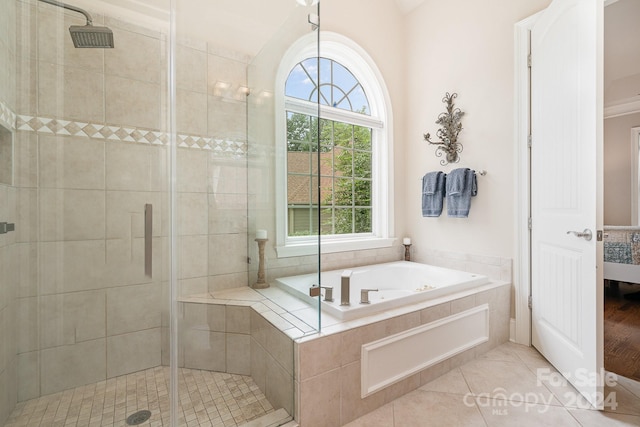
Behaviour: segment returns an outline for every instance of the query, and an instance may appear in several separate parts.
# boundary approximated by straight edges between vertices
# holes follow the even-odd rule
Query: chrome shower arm
[[[79,13],[83,14],[87,21],[87,25],[93,25],[92,17],[88,12],[78,7],[61,2],[54,0],[39,0],[39,1],[55,6],[59,7]]]

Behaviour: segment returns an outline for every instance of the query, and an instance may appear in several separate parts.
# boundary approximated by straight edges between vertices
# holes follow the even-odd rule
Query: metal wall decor
[[[460,160],[459,153],[463,151],[463,146],[457,140],[458,135],[462,128],[461,119],[465,113],[458,108],[454,108],[454,100],[457,96],[457,93],[450,94],[447,92],[441,101],[447,105],[446,112],[441,113],[435,123],[441,126],[436,135],[441,141],[431,141],[431,137],[430,133],[424,134],[424,138],[429,144],[438,145],[436,149],[436,157],[446,156],[440,162],[441,165],[446,165],[450,163],[456,163]]]

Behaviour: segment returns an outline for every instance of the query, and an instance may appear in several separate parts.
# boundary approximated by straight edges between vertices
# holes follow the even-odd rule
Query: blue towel
[[[446,175],[442,172],[430,172],[425,175],[422,180],[422,213],[423,217],[438,217],[442,213],[444,194]]]
[[[446,193],[447,203],[447,212],[449,217],[462,218],[468,217],[472,197],[477,195],[477,183],[475,171],[467,168],[459,168],[450,172],[447,177]]]

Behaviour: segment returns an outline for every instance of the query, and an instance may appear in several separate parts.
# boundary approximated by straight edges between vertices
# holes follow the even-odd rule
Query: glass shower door
[[[7,399],[0,399],[0,405],[10,402],[10,417],[27,417],[26,426],[52,421],[82,424],[120,424],[140,411],[150,411],[151,420],[162,420],[160,400],[153,397],[166,395],[162,366],[162,320],[168,313],[166,268],[168,234],[167,193],[168,102],[167,93],[166,17],[142,23],[133,10],[120,10],[116,19],[107,6],[84,2],[92,8],[84,12],[61,7],[54,2],[4,0],[2,6],[3,31],[13,18],[15,34],[7,43],[14,56],[0,66],[14,69],[15,97],[8,103],[14,136],[15,251],[16,278],[8,293],[13,310],[7,320],[14,330],[11,334],[0,331],[0,348],[16,350],[6,354],[15,375]],[[74,46],[75,27],[113,35],[114,47],[78,48]],[[41,411],[42,405],[59,406],[59,411]],[[89,13],[94,25],[86,28]]]
[[[287,422],[295,414],[292,322],[287,321],[286,302],[292,298],[274,287],[272,281],[297,260],[282,261],[275,258],[275,143],[273,131],[277,119],[273,109],[275,74],[282,52],[301,35],[311,30],[306,17],[314,8],[302,6],[294,0],[277,4],[254,0],[247,2],[218,2],[209,9],[194,9],[191,2],[175,2],[175,32],[172,36],[175,64],[175,183],[172,195],[175,201],[175,248],[177,268],[174,287],[177,336],[172,336],[172,367],[178,380],[177,398],[174,403],[179,421],[234,425],[265,417],[269,425]],[[318,272],[317,263],[306,258],[308,272]],[[305,325],[305,331],[315,330],[315,326]]]

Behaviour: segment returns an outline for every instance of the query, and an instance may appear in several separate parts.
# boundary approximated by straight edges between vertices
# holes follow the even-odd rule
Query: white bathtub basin
[[[321,286],[333,287],[333,302],[322,301],[321,308],[329,314],[344,321],[397,307],[431,299],[480,286],[489,283],[489,279],[485,276],[414,262],[399,261],[395,262],[353,268],[350,283],[350,306],[341,306],[341,276],[344,270],[322,272],[320,278]],[[303,275],[277,278],[274,283],[278,287],[310,303],[317,303],[317,298],[309,297],[309,288],[318,282],[318,273]],[[369,293],[370,304],[360,304],[361,289],[378,289],[378,291]]]

